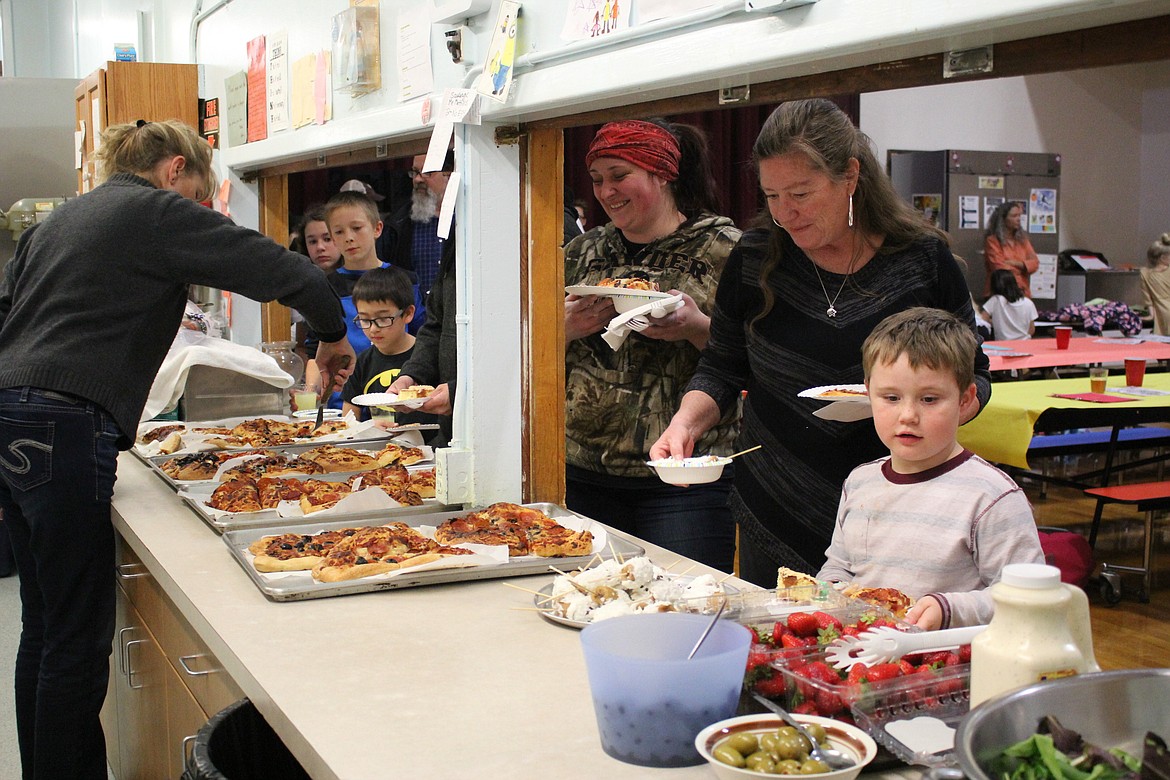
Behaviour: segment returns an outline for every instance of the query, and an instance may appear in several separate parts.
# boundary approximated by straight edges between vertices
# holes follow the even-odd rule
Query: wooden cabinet
[[[110,61],[104,68],[91,73],[75,89],[75,129],[84,133],[81,164],[78,174],[78,193],[88,192],[96,185],[95,151],[99,144],[99,133],[110,125],[135,122],[140,119],[153,121],[176,118],[198,129],[198,73],[196,65]]]
[[[164,593],[145,567],[124,543],[119,552],[116,630],[111,661],[111,680],[102,718],[110,766],[117,780],[177,778],[182,772],[187,737],[193,737],[207,719],[244,695]]]

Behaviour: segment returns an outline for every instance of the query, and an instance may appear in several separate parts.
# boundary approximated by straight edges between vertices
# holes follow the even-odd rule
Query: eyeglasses
[[[427,175],[423,171],[413,168],[407,171],[409,178],[413,179],[421,175]]]
[[[389,317],[380,317],[372,319],[365,319],[360,317],[356,317],[352,320],[361,330],[367,330],[374,327],[381,328],[389,328],[403,315],[403,310],[397,314]]]

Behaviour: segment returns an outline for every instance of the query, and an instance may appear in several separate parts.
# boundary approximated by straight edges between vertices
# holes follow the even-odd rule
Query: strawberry
[[[787,627],[790,631],[800,637],[815,637],[819,629],[817,620],[813,615],[803,612],[794,612],[788,616]]]
[[[938,651],[925,654],[924,664],[936,668],[959,665],[960,661],[959,655],[954,651]]]
[[[798,714],[816,715],[820,714],[815,703],[810,700],[802,702],[791,708],[791,712]]]
[[[902,676],[902,671],[898,664],[894,663],[883,663],[869,667],[865,675],[865,679],[870,683],[874,683]]]
[[[754,646],[754,644],[759,644],[763,641],[758,631],[753,627],[748,626],[749,630],[752,636],[751,642]]]
[[[782,621],[779,621],[774,624],[771,636],[771,641],[774,646],[779,646],[784,635],[791,633]]]
[[[844,626],[841,630],[841,636],[859,636],[863,631],[867,630],[867,627],[862,627],[855,624],[854,625]]]
[[[961,663],[966,664],[971,663],[971,658],[972,648],[970,644],[959,646],[958,651],[958,656]]]
[[[913,674],[917,671],[917,667],[912,663],[904,658],[897,662],[903,676]]]
[[[773,654],[766,652],[753,650],[749,652],[747,662],[746,670],[750,672],[758,668],[766,666],[770,663]]]
[[[817,640],[815,636],[803,637],[790,633],[784,635],[781,639],[781,646],[785,648],[803,648],[816,646]]]
[[[831,717],[845,710],[846,708],[840,696],[834,692],[828,691],[818,690],[814,697],[815,704],[821,715]]]
[[[770,698],[782,698],[787,692],[787,686],[785,678],[783,674],[777,671],[771,678],[761,678],[754,683],[754,690],[761,695]]]
[[[812,661],[805,666],[803,670],[803,676],[815,680],[831,685],[836,685],[841,682],[841,678],[837,671],[836,671],[823,661]]]
[[[848,671],[846,681],[850,685],[860,685],[865,678],[868,668],[865,664],[859,663],[852,666]]]
[[[839,634],[843,628],[843,624],[841,620],[831,614],[821,611],[815,611],[812,616],[816,619],[818,628],[822,630],[831,629],[835,631]]]

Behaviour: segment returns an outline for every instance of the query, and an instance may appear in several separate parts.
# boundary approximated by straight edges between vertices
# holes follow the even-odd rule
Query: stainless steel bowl
[[[974,780],[994,780],[988,769],[990,762],[1005,748],[1034,734],[1041,718],[1052,714],[1065,726],[1078,732],[1089,742],[1105,748],[1118,747],[1140,756],[1143,737],[1148,730],[1170,740],[1170,669],[1142,669],[1094,673],[1041,683],[1002,695],[981,704],[964,717],[956,731],[956,756],[965,776]]]

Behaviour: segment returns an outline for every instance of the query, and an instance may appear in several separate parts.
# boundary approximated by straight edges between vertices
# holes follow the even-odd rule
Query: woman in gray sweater
[[[17,728],[24,778],[107,778],[106,756],[99,714],[106,691],[114,621],[114,543],[110,512],[118,451],[130,447],[152,383],[183,316],[188,284],[198,284],[234,291],[260,301],[277,300],[302,312],[323,341],[317,357],[331,383],[349,372],[337,369],[353,360],[340,304],[321,272],[309,260],[197,203],[214,189],[210,149],[192,128],[175,121],[113,126],[103,134],[98,161],[107,180],[93,191],[68,201],[22,236],[0,286],[0,505],[11,536],[21,587],[23,624],[15,671]]]

